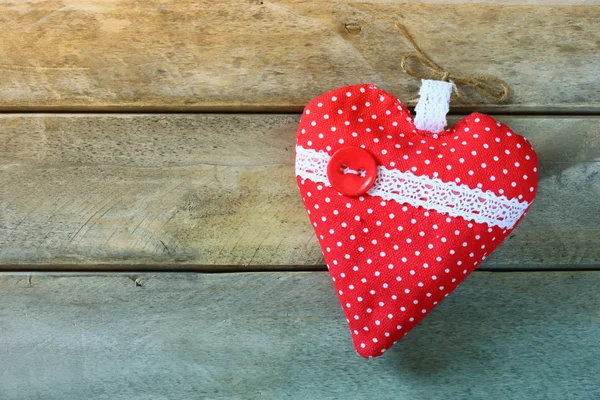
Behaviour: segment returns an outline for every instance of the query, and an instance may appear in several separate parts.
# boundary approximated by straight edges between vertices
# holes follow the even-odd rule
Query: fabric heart
[[[410,113],[397,98],[368,83],[340,88],[316,98],[305,109],[299,125],[296,144],[296,175],[302,198],[322,249],[332,279],[351,331],[355,349],[362,357],[375,357],[381,355],[417,324],[470,274],[510,233],[523,217],[533,201],[537,190],[537,156],[528,141],[489,116],[475,113],[466,117],[453,127],[437,134],[417,129]],[[374,178],[367,192],[357,196],[344,194],[335,189],[347,185],[356,190],[368,178]],[[364,164],[370,156],[376,163],[375,177]]]

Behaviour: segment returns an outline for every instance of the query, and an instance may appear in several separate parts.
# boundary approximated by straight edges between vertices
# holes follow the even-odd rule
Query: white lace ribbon
[[[367,194],[380,197],[385,200],[400,203],[405,203],[446,214],[453,217],[461,217],[467,220],[511,230],[529,206],[529,202],[520,202],[516,199],[509,199],[505,196],[499,196],[490,191],[483,191],[477,188],[471,188],[466,185],[453,182],[445,182],[440,179],[422,175],[417,175],[395,169],[388,169],[382,166],[378,166],[377,177],[372,187],[368,190]],[[327,174],[327,166],[331,157],[328,153],[296,146],[296,162],[295,167],[296,175],[302,178],[331,187]]]

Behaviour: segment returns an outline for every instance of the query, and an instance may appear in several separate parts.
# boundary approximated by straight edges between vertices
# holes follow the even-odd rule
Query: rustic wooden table
[[[0,1],[0,217],[0,399],[285,399],[599,399],[600,395],[600,114],[600,0],[520,1],[516,0],[438,1],[369,0],[365,1],[50,0],[42,2]],[[454,294],[382,358],[366,361],[354,353],[346,324],[295,186],[293,161],[295,131],[303,105],[319,94],[342,85],[371,82],[405,100],[416,97],[419,81],[402,73],[398,61],[410,48],[393,26],[399,19],[432,57],[450,70],[503,77],[514,91],[505,105],[492,104],[467,89],[462,103],[451,107],[455,117],[476,110],[487,112],[529,138],[540,155],[539,195],[528,216],[509,239]]]

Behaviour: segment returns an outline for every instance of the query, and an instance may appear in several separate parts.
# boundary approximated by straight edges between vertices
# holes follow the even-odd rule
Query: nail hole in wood
[[[345,23],[344,26],[347,32],[351,34],[357,34],[361,32],[361,25],[358,23],[353,22],[351,23]]]

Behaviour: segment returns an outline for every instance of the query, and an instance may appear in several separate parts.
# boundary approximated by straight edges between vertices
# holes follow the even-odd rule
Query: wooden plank
[[[418,399],[599,399],[600,349],[600,272],[492,273],[476,272],[418,326],[384,356],[373,360],[363,360],[354,352],[346,322],[326,273],[295,273],[112,275],[0,275],[0,391],[4,400],[31,398],[58,399],[183,399],[200,398],[223,399]]]
[[[298,195],[293,171],[293,144],[298,115],[177,115],[0,115],[0,247],[0,264],[2,269],[101,269],[105,270],[160,269],[200,270],[229,268],[250,270],[259,268],[324,269],[321,252]],[[600,250],[597,239],[600,233],[600,150],[599,117],[503,117],[515,131],[525,133],[538,151],[541,161],[539,195],[528,216],[509,239],[485,263],[481,268],[592,268],[600,265]]]
[[[315,1],[281,0],[274,1],[150,0],[50,0],[42,2],[4,1],[0,3],[0,56],[0,110],[277,110],[298,111],[310,100],[324,91],[348,84],[371,82],[407,100],[415,97],[419,82],[401,72],[398,61],[410,48],[393,26],[398,19],[405,24],[425,50],[449,70],[465,74],[494,74],[506,80],[515,91],[507,105],[495,105],[467,90],[464,103],[456,105],[456,110],[552,112],[600,112],[600,92],[596,83],[600,62],[598,21],[600,17],[600,2],[566,0],[524,5],[525,1],[455,1],[450,4],[422,4],[436,2],[358,1]]]

